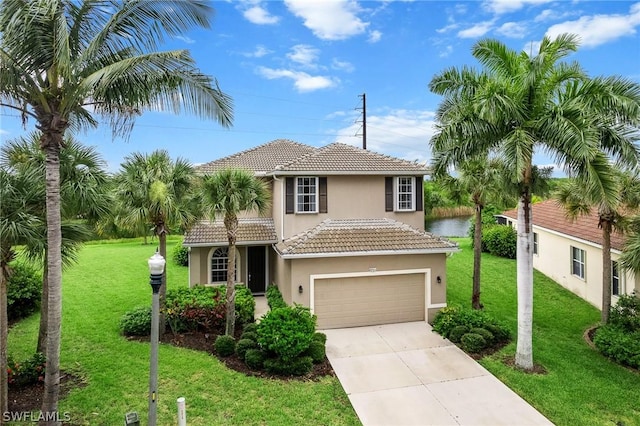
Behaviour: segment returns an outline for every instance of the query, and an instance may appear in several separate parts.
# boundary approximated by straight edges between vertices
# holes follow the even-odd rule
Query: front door
[[[266,246],[250,246],[248,249],[248,266],[247,270],[248,276],[248,287],[253,294],[264,294],[266,290]]]

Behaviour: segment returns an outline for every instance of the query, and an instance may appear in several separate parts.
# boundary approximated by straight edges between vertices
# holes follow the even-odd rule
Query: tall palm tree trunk
[[[515,363],[517,367],[530,371],[533,367],[532,331],[533,313],[533,264],[531,224],[532,214],[530,202],[530,194],[528,190],[522,194],[518,204],[517,215],[517,318],[518,327]]]
[[[602,302],[601,321],[604,325],[608,322],[611,305],[611,240],[612,222],[605,220],[601,222],[602,230],[602,239],[603,237],[602,254],[603,269],[602,276]]]
[[[481,309],[482,305],[480,302],[480,282],[482,238],[482,210],[483,208],[481,204],[475,204],[475,218],[474,241],[474,254],[473,277],[472,308],[475,309]]]
[[[8,328],[8,317],[7,294],[7,280],[5,274],[5,265],[0,265],[0,416],[4,413],[8,411],[8,376],[7,369],[8,365],[7,354]]]
[[[42,288],[40,312],[40,317],[38,337],[36,352],[39,353],[45,353],[46,349],[46,345],[48,321],[48,273],[47,262],[45,262],[43,269]],[[45,259],[48,254],[48,249],[45,252]]]
[[[46,368],[42,409],[45,419],[42,423],[48,425],[60,424],[55,419],[58,407],[60,376],[59,366],[60,354],[62,302],[61,243],[60,184],[60,172],[59,159],[62,134],[51,131],[49,135],[43,136],[43,141],[46,158],[46,209],[48,250],[47,254],[49,294],[48,301],[48,323],[46,353]]]
[[[227,281],[226,296],[226,320],[225,335],[234,336],[235,328],[235,260],[236,256],[235,251],[237,233],[238,221],[236,216],[229,217],[225,216],[224,221],[227,230],[228,242],[229,247],[228,252]]]

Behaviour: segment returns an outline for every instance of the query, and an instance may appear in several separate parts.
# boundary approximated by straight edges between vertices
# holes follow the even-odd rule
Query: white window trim
[[[294,198],[295,214],[317,214],[319,211],[319,178],[312,176],[299,176],[295,178],[294,184],[295,182],[294,189],[295,189],[294,194]],[[298,201],[298,185],[299,179],[315,179],[315,210],[311,211],[300,211]]]
[[[394,178],[394,211],[399,212],[412,212],[416,211],[416,205],[415,176],[398,176]],[[400,204],[399,195],[400,197],[399,189],[400,179],[410,179],[411,181],[410,188],[411,186],[411,204],[412,204],[410,209],[401,209]]]
[[[212,281],[212,273],[211,262],[213,255],[217,249],[226,247],[222,247],[218,246],[216,247],[212,247],[209,252],[207,258],[207,268],[208,282],[209,284],[220,285],[226,284],[226,281],[223,282],[219,281]],[[240,254],[236,247],[236,275],[235,279],[236,283],[240,282],[241,272],[241,264],[242,266]]]
[[[533,254],[537,256],[539,256],[539,233],[535,232],[531,232],[533,233]]]
[[[576,277],[582,280],[586,280],[586,250],[574,246],[570,246],[571,254],[571,274]],[[574,262],[577,261],[582,265],[582,276],[574,273]],[[578,260],[574,258],[574,249],[579,250],[582,254],[582,260]]]
[[[625,272],[621,269],[620,264],[618,260],[613,260],[612,258],[611,263],[611,296],[617,297],[621,295],[626,294],[625,281]],[[618,266],[618,293],[617,295],[613,293],[613,286],[614,270],[613,266],[615,262]]]

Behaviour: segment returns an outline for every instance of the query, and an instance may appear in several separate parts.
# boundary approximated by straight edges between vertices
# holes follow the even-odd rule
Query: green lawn
[[[107,244],[89,244],[82,249],[78,264],[65,271],[63,277],[63,320],[61,358],[62,369],[80,374],[86,381],[86,387],[75,390],[60,403],[60,411],[70,413],[73,424],[108,425],[123,424],[125,412],[138,411],[142,424],[146,424],[148,386],[149,344],[128,341],[119,334],[118,323],[122,314],[136,306],[150,304],[151,294],[146,260],[154,253],[155,246],[130,241]],[[358,425],[359,421],[337,379],[328,377],[320,382],[282,381],[251,378],[229,370],[214,357],[190,350],[161,345],[159,353],[159,391],[158,424],[176,425],[176,398],[186,397],[188,425],[240,424],[245,425],[291,425],[306,424],[329,425]],[[12,327],[9,337],[9,354],[18,359],[25,359],[35,350],[38,322],[38,317],[34,316]],[[188,285],[187,268],[177,266],[168,260],[168,288]],[[178,240],[173,238],[169,243],[168,254]]]
[[[547,375],[531,375],[522,373],[504,365],[501,359],[515,353],[515,341],[493,356],[482,360],[481,364],[534,406],[557,425],[640,425],[640,375],[613,363],[588,347],[583,338],[584,331],[599,321],[600,315],[596,308],[563,288],[547,277],[536,271],[534,275],[534,323],[533,330],[534,362],[547,369]],[[482,260],[482,291],[481,298],[486,311],[509,326],[515,337],[517,328],[516,311],[516,261],[484,254]],[[462,250],[448,259],[448,304],[470,306],[472,275],[472,251],[468,239],[458,239]]]

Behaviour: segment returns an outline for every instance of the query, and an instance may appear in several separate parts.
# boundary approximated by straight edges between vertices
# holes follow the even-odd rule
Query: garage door
[[[357,277],[316,279],[314,283],[314,312],[318,318],[317,328],[323,329],[372,325],[425,320],[425,273],[416,273],[414,274],[388,275]]]

